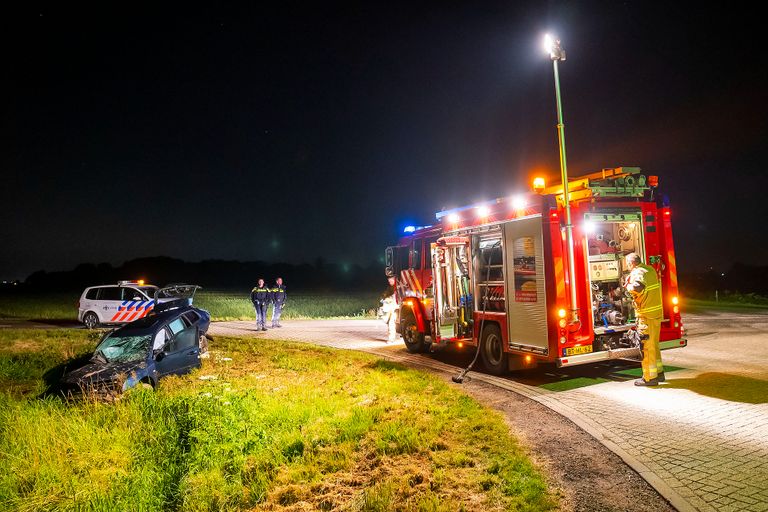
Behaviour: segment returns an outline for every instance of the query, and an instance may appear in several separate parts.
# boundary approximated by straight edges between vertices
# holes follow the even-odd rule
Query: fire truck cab
[[[412,229],[396,246],[386,248],[386,271],[397,278],[396,294],[400,309],[398,330],[410,352],[430,351],[450,344],[479,347],[481,359],[489,372],[497,374],[550,362],[560,367],[639,355],[639,337],[632,335],[636,326],[634,307],[623,285],[629,272],[624,256],[634,252],[656,269],[661,281],[664,313],[660,336],[662,350],[686,346],[679,305],[676,265],[672,239],[670,208],[657,196],[658,177],[641,174],[641,169],[624,167],[604,170],[569,181],[573,234],[575,275],[569,276],[563,209],[563,189],[562,184],[519,196],[438,212],[436,225]],[[570,304],[571,286],[575,287],[576,304]]]

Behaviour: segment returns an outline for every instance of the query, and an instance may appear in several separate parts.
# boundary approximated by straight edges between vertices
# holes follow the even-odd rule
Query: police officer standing
[[[281,277],[276,277],[275,285],[271,290],[271,300],[273,304],[273,309],[271,323],[272,321],[272,328],[281,327],[280,320],[282,310],[285,306],[287,296],[283,281]]]
[[[265,286],[265,283],[263,279],[259,279],[257,287],[253,287],[251,294],[251,300],[254,306],[256,313],[257,330],[261,330],[266,331],[265,322],[266,321],[267,307],[270,301],[271,296],[271,292],[269,288]]]
[[[659,344],[660,329],[663,313],[661,286],[658,276],[654,268],[642,263],[640,256],[635,253],[631,253],[625,256],[630,273],[627,277],[626,288],[633,299],[637,318],[637,330],[644,338],[642,365],[643,377],[635,381],[635,386],[656,386],[660,382],[664,382],[665,378]]]

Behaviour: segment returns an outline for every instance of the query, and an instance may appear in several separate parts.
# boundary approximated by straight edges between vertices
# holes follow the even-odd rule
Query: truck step
[[[609,349],[608,351],[611,359],[628,358],[642,358],[642,354],[639,348],[635,347],[630,348]]]

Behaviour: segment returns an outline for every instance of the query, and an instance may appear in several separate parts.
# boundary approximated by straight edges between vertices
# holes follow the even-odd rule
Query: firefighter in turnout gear
[[[271,290],[267,287],[266,287],[263,279],[259,279],[257,287],[253,287],[251,294],[251,300],[254,306],[256,313],[257,330],[267,331],[265,324],[267,312],[267,308],[271,298]]]
[[[281,276],[276,279],[275,285],[271,290],[271,299],[273,306],[272,318],[271,320],[273,329],[281,327],[280,320],[282,310],[285,306],[286,300],[286,291]]]
[[[656,386],[660,382],[664,382],[665,378],[662,362],[659,343],[660,330],[663,313],[661,286],[658,276],[654,268],[642,263],[640,257],[635,253],[631,253],[626,256],[626,261],[630,272],[627,277],[626,288],[633,299],[637,318],[637,329],[644,339],[642,346],[642,365],[643,377],[635,381],[636,386]]]

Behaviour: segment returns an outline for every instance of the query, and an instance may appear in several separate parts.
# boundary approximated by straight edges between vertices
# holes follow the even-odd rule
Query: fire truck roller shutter
[[[506,305],[508,321],[508,337],[511,348],[526,349],[545,354],[548,350],[548,338],[543,246],[542,235],[542,221],[541,214],[507,222],[503,225],[505,252],[505,277],[507,293]]]

